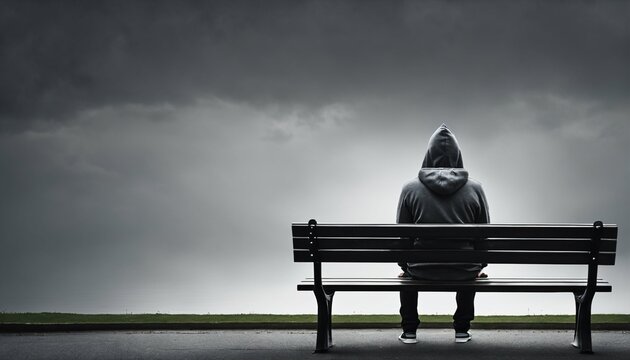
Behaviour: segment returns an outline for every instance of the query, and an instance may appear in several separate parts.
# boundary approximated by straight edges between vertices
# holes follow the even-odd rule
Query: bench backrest
[[[319,224],[312,219],[309,223],[292,223],[294,261],[299,262],[462,262],[487,263],[528,264],[568,264],[613,265],[615,261],[617,226],[613,224],[603,224],[598,221],[593,224],[375,224],[371,225],[359,224]],[[486,250],[430,250],[413,248],[412,243],[414,238],[439,239],[461,239],[482,240]]]

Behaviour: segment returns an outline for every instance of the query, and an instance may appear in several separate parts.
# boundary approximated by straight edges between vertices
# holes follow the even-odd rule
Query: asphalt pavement
[[[312,354],[315,341],[315,332],[311,330],[223,330],[201,331],[136,331],[48,333],[16,333],[0,334],[0,359],[225,359],[440,359],[538,359],[578,359],[582,358],[611,359],[630,359],[630,331],[593,331],[593,343],[594,355],[584,355],[570,345],[573,335],[573,331],[559,330],[473,330],[473,341],[463,344],[455,344],[453,330],[439,329],[421,329],[418,333],[419,344],[401,344],[397,339],[399,331],[395,329],[340,329],[333,331],[334,347],[326,354]]]

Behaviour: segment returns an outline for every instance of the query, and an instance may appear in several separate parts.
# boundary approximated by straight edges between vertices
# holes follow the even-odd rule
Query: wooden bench
[[[306,223],[292,223],[294,261],[314,263],[314,278],[302,281],[297,287],[298,291],[314,291],[318,306],[316,352],[325,352],[332,346],[331,311],[333,296],[336,291],[394,291],[409,290],[443,292],[452,292],[465,289],[480,292],[536,292],[543,293],[568,292],[574,295],[576,310],[575,333],[572,345],[580,349],[582,353],[592,353],[591,330],[591,305],[595,292],[612,292],[612,287],[609,283],[597,278],[598,265],[614,265],[616,248],[617,226],[597,221],[593,224],[547,224],[543,225],[525,224],[390,224],[377,225],[318,224],[314,219]],[[364,263],[396,262],[465,262],[497,264],[533,264],[588,265],[587,278],[561,278],[552,276],[544,278],[489,278],[470,281],[424,281],[396,278],[322,278],[321,264],[327,262]],[[412,246],[413,238],[471,239],[484,242],[484,250],[438,250],[416,249]]]

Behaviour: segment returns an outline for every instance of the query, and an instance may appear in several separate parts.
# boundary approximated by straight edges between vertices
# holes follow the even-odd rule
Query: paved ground
[[[452,331],[440,329],[426,329],[419,331],[419,344],[405,345],[396,340],[399,331],[392,329],[372,330],[334,330],[333,335],[336,345],[326,354],[311,354],[315,340],[315,332],[308,330],[227,330],[203,331],[105,332],[52,333],[32,334],[0,334],[0,359],[256,359],[420,359],[459,359],[466,358],[478,360],[489,359],[578,359],[582,356],[589,359],[630,359],[630,331],[598,331],[593,333],[595,356],[581,355],[571,346],[572,332],[561,330],[474,330],[472,342],[464,344],[454,344]]]

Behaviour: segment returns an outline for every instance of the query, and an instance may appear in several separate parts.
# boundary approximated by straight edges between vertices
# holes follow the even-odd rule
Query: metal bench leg
[[[314,273],[314,292],[318,305],[317,328],[317,336],[315,353],[327,352],[329,348],[333,346],[332,341],[332,333],[331,329],[332,319],[332,303],[334,291],[326,292],[322,283],[322,267],[319,258],[317,231],[317,220],[311,219],[308,224],[309,228],[309,244],[310,254],[313,259]]]
[[[332,303],[334,292],[328,294],[323,291],[317,291],[316,289],[315,294],[318,303],[317,330],[317,336],[315,353],[327,352],[329,348],[333,346],[332,339],[332,333],[331,329],[332,321]]]
[[[591,326],[591,308],[592,302],[597,286],[597,278],[598,264],[600,245],[603,229],[603,224],[600,220],[593,223],[593,232],[591,240],[590,259],[588,269],[588,273],[587,286],[583,294],[574,293],[576,305],[576,319],[574,340],[572,343],[573,346],[579,348],[581,353],[593,353],[592,349]]]
[[[593,294],[586,291],[581,295],[577,293],[574,293],[576,308],[576,318],[574,339],[572,343],[574,347],[579,348],[581,353],[593,353],[592,349],[591,328],[591,307],[593,296]]]

